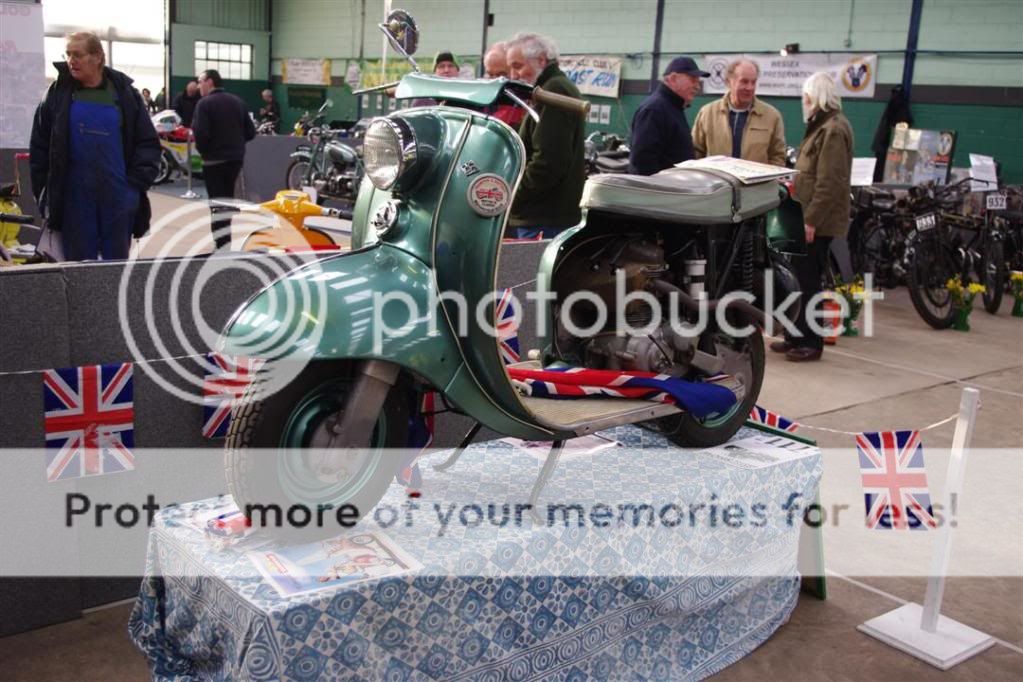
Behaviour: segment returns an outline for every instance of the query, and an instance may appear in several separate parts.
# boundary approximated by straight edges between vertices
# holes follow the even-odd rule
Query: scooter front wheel
[[[286,175],[286,185],[289,190],[301,190],[306,183],[306,177],[308,173],[310,165],[309,160],[299,159],[295,159],[288,167]]]
[[[665,417],[648,424],[655,430],[662,433],[678,446],[704,448],[719,445],[728,441],[747,420],[759,396],[765,369],[765,353],[761,331],[757,330],[744,338],[733,338],[719,333],[714,341],[717,352],[725,358],[724,372],[741,379],[744,389],[743,395],[727,413],[701,420],[688,413]]]
[[[332,422],[345,410],[355,381],[349,363],[320,361],[311,363],[284,388],[270,394],[257,376],[236,406],[226,443],[225,470],[229,489],[237,505],[255,526],[283,539],[308,541],[341,533],[345,528],[341,521],[350,522],[367,514],[380,501],[394,477],[396,463],[388,450],[405,447],[408,433],[408,404],[401,381],[389,392],[372,432],[367,434],[361,447],[343,450],[343,466],[325,467]]]
[[[168,181],[175,164],[168,151],[166,149],[162,149],[159,164],[158,173],[153,183],[155,185],[161,184]]]

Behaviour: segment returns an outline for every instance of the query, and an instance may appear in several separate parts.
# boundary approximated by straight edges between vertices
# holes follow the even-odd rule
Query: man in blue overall
[[[128,76],[105,66],[105,55],[99,38],[90,32],[69,34],[66,45],[66,63],[54,63],[59,75],[36,110],[30,142],[30,161],[33,191],[39,206],[48,214],[48,227],[61,235],[65,260],[126,259],[129,253],[132,236],[141,236],[148,231],[151,211],[146,192],[158,173],[161,146],[144,102]]]

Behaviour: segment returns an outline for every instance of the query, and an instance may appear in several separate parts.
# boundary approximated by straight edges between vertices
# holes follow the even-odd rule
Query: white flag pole
[[[964,388],[961,399],[960,410],[954,434],[943,500],[943,508],[947,516],[957,509],[957,503],[962,489],[966,452],[971,443],[979,400],[979,391],[974,388]],[[940,612],[951,553],[952,524],[947,521],[940,530],[932,558],[924,602],[924,606],[921,624],[922,629],[930,633],[935,633]]]

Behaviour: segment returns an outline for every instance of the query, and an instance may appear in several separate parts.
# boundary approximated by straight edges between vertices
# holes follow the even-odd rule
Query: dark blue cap
[[[682,56],[672,59],[662,74],[666,76],[673,73],[684,73],[694,76],[708,78],[711,74],[699,68],[696,62],[690,57]]]

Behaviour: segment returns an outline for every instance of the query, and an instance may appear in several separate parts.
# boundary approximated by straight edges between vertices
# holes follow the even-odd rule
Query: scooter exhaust
[[[698,300],[689,295],[686,291],[666,281],[659,279],[652,279],[649,284],[650,288],[660,293],[669,294],[673,293],[677,294],[679,302],[687,308],[695,312],[699,312],[702,304],[709,313],[714,313],[722,304],[727,309],[732,309],[745,315],[756,325],[761,328],[766,327],[766,314],[746,300],[738,299],[728,299],[723,301],[719,299],[708,300],[704,299]]]

